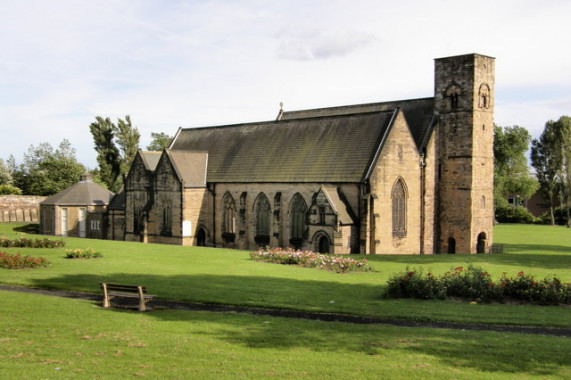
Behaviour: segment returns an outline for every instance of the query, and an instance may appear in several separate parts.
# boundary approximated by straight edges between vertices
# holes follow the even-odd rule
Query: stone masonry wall
[[[0,195],[0,222],[38,222],[39,214],[39,203],[46,199],[46,197],[38,196],[7,195],[6,195]]]

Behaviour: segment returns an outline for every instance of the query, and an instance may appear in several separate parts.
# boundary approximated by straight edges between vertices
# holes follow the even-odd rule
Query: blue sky
[[[185,128],[275,119],[282,101],[286,110],[290,110],[433,96],[433,58],[476,52],[496,57],[496,123],[503,126],[519,125],[528,129],[535,138],[540,134],[546,121],[571,114],[571,54],[569,50],[571,2],[564,0],[486,0],[316,1],[312,0],[276,1],[253,0],[203,1],[102,0],[97,2],[80,0],[0,0],[0,44],[2,51],[0,62],[0,158],[5,160],[12,154],[19,163],[29,146],[47,142],[57,147],[64,138],[71,142],[81,163],[93,169],[96,164],[89,124],[98,116],[120,118],[129,114],[142,135],[141,144],[143,148],[149,143],[151,131],[175,135],[179,125]]]

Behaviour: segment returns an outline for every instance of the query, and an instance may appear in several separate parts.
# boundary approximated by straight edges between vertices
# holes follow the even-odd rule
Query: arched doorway
[[[196,239],[196,245],[205,247],[206,245],[206,232],[204,228],[200,228],[197,230]]]
[[[323,253],[325,254],[330,253],[330,243],[329,238],[325,235],[321,235],[323,236],[319,237],[318,244],[318,251],[319,253]]]
[[[456,252],[456,242],[454,238],[450,237],[448,240],[448,248],[447,253],[450,254],[455,254]]]
[[[486,253],[486,249],[487,243],[486,234],[483,232],[478,235],[476,251],[479,255],[480,254]]]

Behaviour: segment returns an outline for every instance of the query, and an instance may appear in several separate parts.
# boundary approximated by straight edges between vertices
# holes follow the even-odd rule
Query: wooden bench
[[[146,311],[146,303],[156,297],[156,295],[152,295],[146,294],[146,287],[142,286],[101,283],[101,288],[103,291],[103,308],[110,308],[110,302],[111,298],[115,297],[132,298],[139,298],[139,305],[138,307],[139,311]]]

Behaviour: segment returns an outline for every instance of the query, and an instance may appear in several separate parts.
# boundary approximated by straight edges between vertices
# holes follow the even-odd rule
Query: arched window
[[[166,202],[163,206],[163,212],[161,226],[161,235],[164,236],[172,236],[172,206],[170,203]]]
[[[480,207],[481,209],[485,209],[486,207],[486,200],[485,196],[482,196],[480,200]]]
[[[454,84],[452,84],[446,89],[445,96],[448,100],[448,110],[452,110],[456,109],[460,107],[459,100],[461,93],[461,89],[458,85]]]
[[[307,209],[308,211],[307,205],[303,197],[298,193],[296,193],[293,198],[291,202],[290,211],[290,243],[296,248],[300,248],[303,239],[305,234],[306,227]]]
[[[271,208],[270,203],[266,195],[262,193],[260,193],[257,198],[255,204],[255,218],[256,224],[255,228],[256,232],[255,241],[260,245],[268,245],[270,240],[271,218]]]
[[[480,85],[479,92],[479,104],[478,104],[480,108],[484,108],[486,109],[490,107],[490,87],[486,84],[484,83]]]
[[[406,236],[407,212],[407,194],[406,185],[402,178],[398,178],[393,187],[391,196],[392,200],[392,222],[393,236],[402,238]]]
[[[236,205],[234,199],[230,193],[226,193],[223,199],[223,220],[222,233],[229,233],[234,234],[236,229]]]
[[[236,204],[231,194],[228,192],[224,195],[222,204],[223,210],[222,238],[226,242],[235,242],[236,222]]]

